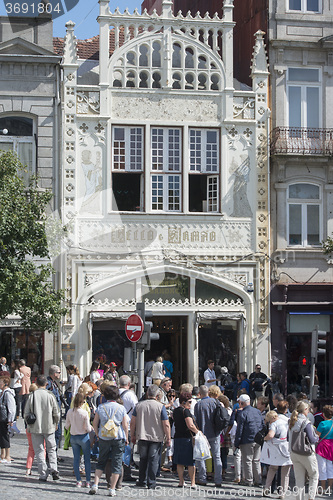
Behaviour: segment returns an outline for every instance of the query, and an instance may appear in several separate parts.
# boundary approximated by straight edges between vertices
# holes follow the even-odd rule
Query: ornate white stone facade
[[[257,32],[252,65],[253,90],[235,91],[233,85],[232,50],[232,0],[224,0],[224,18],[172,15],[171,0],[164,0],[162,14],[110,12],[108,0],[100,0],[100,27],[99,86],[84,85],[84,74],[77,80],[78,61],[73,25],[68,22],[63,63],[64,75],[64,121],[63,220],[70,228],[64,270],[71,309],[63,329],[65,341],[77,343],[77,362],[85,373],[92,360],[96,327],[108,318],[122,319],[135,310],[136,301],[145,300],[155,317],[181,317],[186,324],[187,367],[183,377],[198,384],[200,347],[198,328],[203,320],[235,321],[236,328],[238,369],[251,369],[257,333],[261,335],[261,348],[268,350],[268,262],[266,256],[269,252],[268,225],[267,85],[268,73],[262,34]],[[175,295],[168,297],[163,280],[172,275],[175,280]],[[115,44],[110,57],[109,48],[110,27]],[[208,290],[217,290],[213,298]]]

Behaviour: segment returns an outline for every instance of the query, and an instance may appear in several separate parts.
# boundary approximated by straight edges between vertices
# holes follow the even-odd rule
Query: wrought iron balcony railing
[[[296,127],[278,127],[272,130],[270,148],[271,154],[287,154],[310,155],[333,155],[333,129],[300,128]]]

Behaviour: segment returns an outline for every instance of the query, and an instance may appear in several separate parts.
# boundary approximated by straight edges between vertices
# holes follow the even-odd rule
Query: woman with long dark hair
[[[0,379],[0,401],[6,408],[7,417],[4,421],[0,421],[0,438],[1,458],[0,462],[4,464],[11,464],[10,451],[10,439],[9,430],[13,423],[16,419],[16,405],[14,395],[14,391],[9,387],[10,381],[10,376],[2,376]]]
[[[93,361],[90,370],[90,381],[95,384],[96,384],[96,381],[102,377],[98,371],[100,367],[100,365],[99,361]]]
[[[21,381],[24,375],[21,373],[20,369],[19,360],[12,360],[11,366],[12,370],[11,377],[11,382],[10,387],[14,390],[15,394],[16,410],[16,419],[19,418],[22,397],[21,394],[22,387],[22,383]]]

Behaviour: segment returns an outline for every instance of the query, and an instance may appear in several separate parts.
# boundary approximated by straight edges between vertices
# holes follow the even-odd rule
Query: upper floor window
[[[219,129],[189,128],[186,154],[184,156],[183,131],[181,127],[161,127],[151,126],[148,138],[145,133],[145,128],[138,126],[116,126],[112,127],[112,205],[112,211],[126,211],[179,212],[183,210],[191,212],[218,212],[220,208],[220,134]],[[144,145],[147,149],[146,154]]]
[[[300,183],[298,184],[293,184],[289,186],[288,199],[288,244],[293,245],[302,246],[319,245],[322,238],[320,227],[321,211],[320,187],[312,184]]]
[[[189,136],[190,169],[189,180],[189,212],[217,212],[219,209],[219,134],[217,129],[189,129]]]
[[[287,0],[288,2],[288,6],[290,11],[312,12],[318,13],[316,12],[320,12],[321,8],[321,0]]]
[[[26,184],[28,184],[31,175],[36,174],[34,163],[35,150],[33,136],[33,120],[29,118],[18,116],[13,116],[7,117],[0,118],[0,130],[8,130],[7,134],[0,134],[0,149],[6,151],[12,151],[16,152],[21,162],[25,168],[22,175]]]
[[[112,209],[116,211],[138,211],[143,210],[144,201],[143,192],[144,138],[144,132],[143,127],[114,127],[112,131],[112,146],[113,150],[112,159],[112,182],[113,198]]]
[[[177,128],[157,128],[153,127],[151,130],[151,141],[152,171],[154,172],[151,176],[152,210],[173,211],[181,211],[181,169],[182,165],[181,136],[181,130]],[[154,173],[159,170],[158,174]]]
[[[289,68],[288,73],[287,89],[288,99],[289,127],[321,128],[321,76],[318,68]]]

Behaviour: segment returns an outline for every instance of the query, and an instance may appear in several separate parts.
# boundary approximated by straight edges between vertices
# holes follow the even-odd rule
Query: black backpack
[[[230,418],[230,417],[225,407],[223,407],[218,401],[214,401],[216,406],[213,412],[212,419],[215,434],[219,434],[228,426]]]

